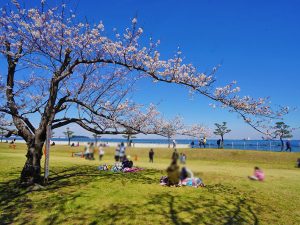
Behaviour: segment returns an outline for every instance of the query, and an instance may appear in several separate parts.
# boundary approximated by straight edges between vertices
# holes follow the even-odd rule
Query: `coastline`
[[[168,144],[158,143],[132,143],[132,147],[139,148],[168,148]],[[119,142],[105,142],[101,141],[96,144],[99,145],[100,143],[106,145],[106,147],[116,147],[121,143]],[[75,145],[79,142],[79,146],[73,147],[76,148],[80,148],[85,146],[88,142],[86,141],[75,141],[71,141],[71,145],[73,142]],[[176,148],[182,149],[183,148],[189,148],[191,147],[187,144],[176,144]],[[68,141],[54,141],[56,145],[68,145]],[[23,140],[18,140],[14,141],[17,143],[21,143],[25,144],[27,143]],[[171,150],[172,148],[172,144],[170,148]],[[49,142],[52,143],[52,141]],[[5,143],[4,141],[3,143]]]
[[[232,145],[229,140],[229,144],[224,145],[224,150],[234,150],[232,149],[246,151],[248,150],[261,151],[280,152],[280,146],[275,144],[270,145],[254,144],[245,145],[241,144],[233,143],[232,141]],[[168,144],[166,143],[159,143],[137,142],[133,142],[131,147],[134,148],[148,148],[148,149],[152,148],[156,149],[157,148],[161,148],[168,149]],[[101,140],[97,142],[97,145],[101,144],[105,144],[106,147],[116,147],[122,142],[124,142],[126,146],[126,142],[125,140],[115,141],[109,141]],[[91,140],[88,141],[84,140],[71,140],[71,145],[73,142],[76,146],[77,142],[79,142],[79,147],[74,147],[78,149],[84,148],[85,145],[89,142],[91,142]],[[68,141],[64,140],[50,140],[50,144],[54,141],[56,145],[62,145],[66,146],[68,145]],[[183,143],[177,143],[176,146],[177,149],[184,149],[191,148],[189,144]],[[292,145],[292,152],[300,152],[300,141],[297,140],[297,141],[296,145]],[[217,146],[213,144],[209,141],[206,146],[206,149],[217,149]],[[25,144],[25,141],[20,139],[16,139],[16,143],[21,143]],[[195,149],[201,148],[197,145],[195,145]],[[172,143],[169,149],[173,149]],[[12,140],[8,140],[8,144],[10,141]]]

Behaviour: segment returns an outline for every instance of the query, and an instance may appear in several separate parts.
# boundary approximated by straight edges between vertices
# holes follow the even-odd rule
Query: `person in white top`
[[[122,162],[125,157],[125,154],[126,148],[123,142],[122,141],[120,148],[120,161]]]
[[[176,142],[177,141],[173,140],[173,148],[176,148]]]
[[[85,146],[85,150],[84,154],[86,159],[89,159],[90,155],[90,143],[87,143]]]

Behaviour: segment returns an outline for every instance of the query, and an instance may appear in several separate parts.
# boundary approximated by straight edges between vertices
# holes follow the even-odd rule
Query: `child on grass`
[[[252,176],[248,176],[248,177],[250,180],[263,181],[265,177],[264,173],[259,167],[255,167],[254,170],[254,175]]]

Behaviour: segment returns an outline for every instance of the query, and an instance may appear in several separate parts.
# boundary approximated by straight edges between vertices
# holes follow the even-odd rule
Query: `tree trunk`
[[[225,148],[224,147],[224,138],[222,134],[221,136],[221,149]]]
[[[282,138],[280,138],[281,144],[281,151],[285,150],[284,149],[284,143]]]
[[[28,144],[27,142],[28,149],[26,155],[27,159],[24,166],[22,171],[20,180],[22,184],[29,185],[30,185],[34,183],[42,183],[41,170],[41,159],[43,154],[42,151],[43,146],[44,142],[40,141],[31,140]]]
[[[70,145],[70,142],[71,138],[69,136],[68,138],[68,145]]]

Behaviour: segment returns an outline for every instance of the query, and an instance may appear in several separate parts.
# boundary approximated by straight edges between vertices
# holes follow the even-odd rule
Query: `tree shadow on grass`
[[[221,224],[225,225],[238,224],[259,224],[255,209],[257,204],[250,196],[246,196],[233,187],[219,184],[213,185],[209,185],[205,188],[200,188],[192,195],[182,194],[186,192],[178,192],[175,187],[161,187],[159,194],[155,193],[137,203],[128,199],[127,203],[121,202],[112,203],[108,205],[103,204],[102,208],[96,209],[92,211],[88,210],[79,204],[75,206],[71,205],[77,198],[83,197],[88,200],[90,196],[81,196],[86,193],[77,190],[81,188],[85,188],[90,183],[99,181],[107,183],[117,181],[121,181],[121,185],[126,186],[127,183],[153,184],[158,185],[158,179],[162,174],[156,170],[146,170],[136,173],[115,173],[103,171],[97,171],[94,166],[78,166],[64,169],[66,168],[60,168],[50,172],[52,174],[46,187],[38,189],[22,189],[16,183],[17,180],[12,180],[0,183],[0,220],[0,224],[9,224],[14,223],[25,224],[29,222],[34,222],[36,218],[32,217],[31,213],[35,210],[44,209],[49,209],[43,223],[48,224],[58,224],[62,223],[71,224],[75,221],[85,224],[171,224],[179,225],[192,224]],[[188,193],[191,187],[181,187]],[[67,215],[70,211],[69,206],[72,207],[72,215]],[[39,192],[35,194],[29,194],[33,192]]]
[[[176,225],[199,224],[221,224],[225,225],[242,224],[248,224],[258,225],[259,221],[253,208],[255,207],[255,202],[249,198],[238,196],[230,196],[230,198],[221,200],[216,197],[206,197],[201,193],[198,200],[192,197],[183,197],[176,195],[170,191],[151,196],[149,201],[143,205],[139,204],[122,205],[118,204],[112,204],[108,207],[96,213],[92,218],[95,218],[91,224],[172,224]],[[142,212],[138,210],[142,208]]]
[[[36,186],[24,188],[20,186],[18,179],[14,179],[0,183],[0,224],[12,224],[19,214],[24,213],[24,210],[30,212],[34,205],[43,205],[43,208],[48,207],[52,207],[54,203],[56,206],[62,205],[66,202],[81,196],[77,194],[71,194],[63,195],[59,194],[55,195],[53,201],[32,202],[34,201],[27,195],[33,192],[46,192],[45,195],[52,193],[57,193],[64,192],[64,190],[75,190],[82,186],[98,180],[105,180],[106,182],[110,182],[118,180],[124,185],[128,183],[136,182],[146,184],[157,183],[157,178],[153,177],[158,174],[156,170],[144,170],[137,173],[115,173],[107,171],[98,171],[95,166],[73,166],[75,167],[60,168],[50,171],[51,175],[46,186]],[[56,219],[55,216],[49,220],[49,224],[54,224]],[[22,218],[25,225],[28,221],[26,219]]]

